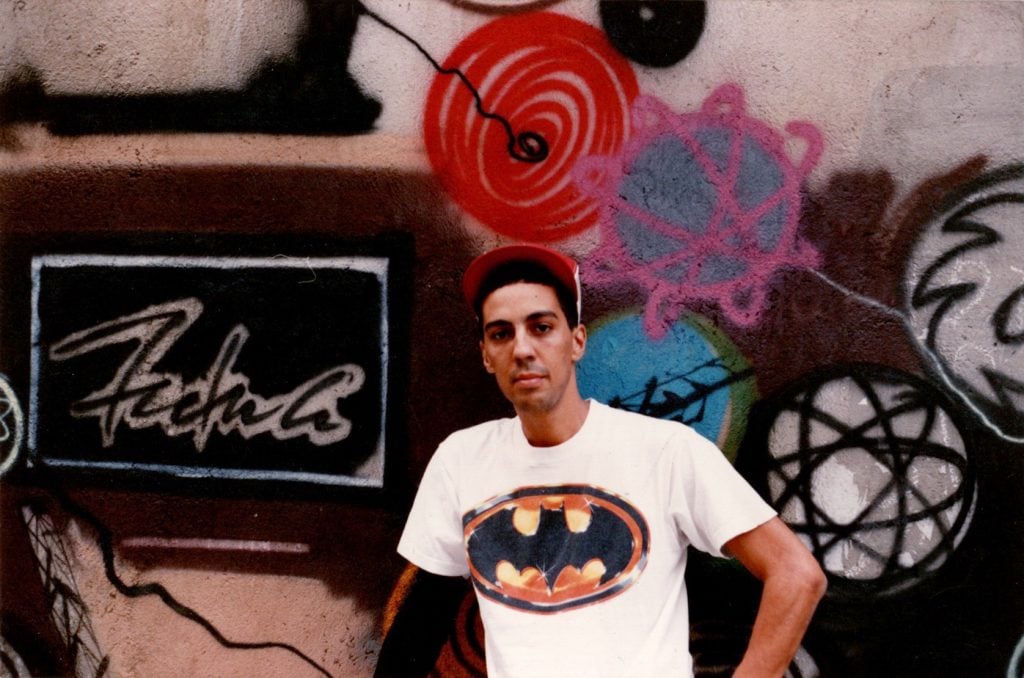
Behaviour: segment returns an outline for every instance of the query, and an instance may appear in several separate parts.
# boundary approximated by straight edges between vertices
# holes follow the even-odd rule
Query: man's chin
[[[541,413],[551,411],[554,407],[554,402],[544,393],[538,389],[528,393],[520,392],[514,393],[509,399],[513,405],[517,412],[530,413]]]

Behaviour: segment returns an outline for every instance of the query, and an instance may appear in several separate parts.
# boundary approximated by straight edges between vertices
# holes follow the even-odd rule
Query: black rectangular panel
[[[31,367],[28,424],[29,464],[112,473],[157,473],[180,478],[295,482],[327,486],[383,488],[389,432],[391,342],[396,311],[388,303],[395,262],[385,255],[323,256],[201,256],[64,253],[32,256]]]

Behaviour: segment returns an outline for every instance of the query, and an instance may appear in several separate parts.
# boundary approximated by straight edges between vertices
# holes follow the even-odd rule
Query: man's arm
[[[826,586],[825,575],[812,555],[803,544],[779,518],[774,518],[766,523],[727,542],[724,550],[737,559],[756,577],[763,582],[762,596],[749,644],[741,662],[734,674],[735,678],[754,676],[783,676],[798,649],[818,602],[824,594]]]
[[[450,577],[438,575],[419,569],[416,574],[408,593],[388,631],[382,646],[374,674],[375,678],[408,678],[425,676],[433,669],[443,645],[448,639],[462,601],[468,589],[467,583],[462,577]]]

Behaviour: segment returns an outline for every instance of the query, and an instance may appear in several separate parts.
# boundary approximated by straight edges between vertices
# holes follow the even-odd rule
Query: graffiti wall
[[[789,672],[792,676],[1024,676],[1024,263],[1024,4],[997,0],[870,2],[507,0],[303,0],[59,3],[11,0],[0,6],[0,522],[0,657],[5,675],[368,676],[412,574],[394,551],[413,492],[433,449],[453,430],[511,412],[480,363],[473,320],[459,294],[461,270],[486,247],[517,241],[542,242],[580,260],[590,344],[577,376],[585,395],[637,413],[685,422],[715,443],[809,547],[830,577],[829,591]],[[759,594],[754,581],[733,563],[695,556],[690,564],[691,646],[699,675],[729,675],[745,646]],[[483,675],[483,633],[474,601],[466,598],[437,665],[439,676]]]

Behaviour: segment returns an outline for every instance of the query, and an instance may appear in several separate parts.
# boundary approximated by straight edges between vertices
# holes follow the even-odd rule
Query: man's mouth
[[[513,381],[516,385],[527,386],[539,385],[545,376],[543,373],[537,372],[521,372],[514,376]]]

